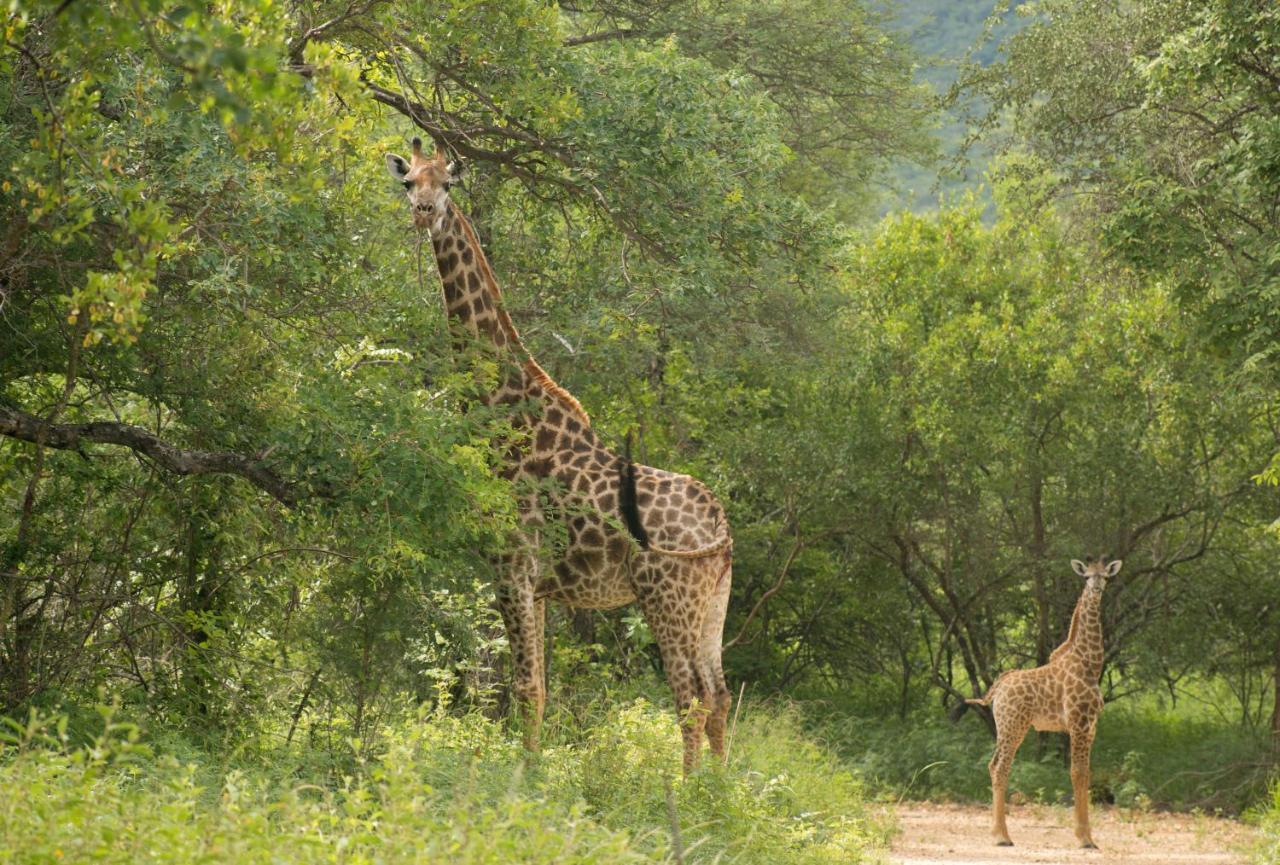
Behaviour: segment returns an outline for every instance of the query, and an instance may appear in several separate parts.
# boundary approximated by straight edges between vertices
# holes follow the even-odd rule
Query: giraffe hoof
[[[1093,842],[1089,841],[1082,844],[1082,849],[1100,849]]]
[[[1003,839],[1005,840],[999,840],[996,842],[996,846],[1003,847],[1010,847],[1014,846],[1011,840]]]

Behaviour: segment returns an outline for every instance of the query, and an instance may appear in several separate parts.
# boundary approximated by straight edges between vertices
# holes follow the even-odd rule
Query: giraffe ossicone
[[[1075,608],[1066,640],[1052,653],[1047,664],[1031,669],[1008,671],[998,677],[984,697],[965,701],[970,704],[990,706],[996,724],[997,744],[989,765],[993,802],[993,834],[999,846],[1012,846],[1007,829],[1005,795],[1013,759],[1028,730],[1067,732],[1070,737],[1071,767],[1076,837],[1084,848],[1094,848],[1089,821],[1089,758],[1103,701],[1098,684],[1104,661],[1101,601],[1107,580],[1119,572],[1122,562],[1099,559],[1087,563],[1071,560],[1072,571],[1087,581]]]
[[[480,352],[499,367],[498,384],[481,397],[485,404],[511,406],[516,434],[504,448],[503,473],[518,495],[519,529],[497,561],[497,601],[508,635],[527,748],[537,750],[545,700],[545,601],[554,600],[576,608],[607,609],[636,602],[659,647],[682,727],[685,772],[697,765],[704,731],[715,755],[725,757],[726,724],[732,698],[722,670],[721,649],[731,584],[732,538],[723,507],[707,487],[695,478],[629,462],[602,445],[580,403],[538,365],[525,347],[503,303],[501,291],[472,225],[448,196],[459,175],[458,166],[438,151],[428,157],[415,137],[410,159],[387,153],[386,168],[406,192],[416,227],[429,230],[455,350]],[[542,538],[550,519],[564,523],[565,546],[553,550]]]

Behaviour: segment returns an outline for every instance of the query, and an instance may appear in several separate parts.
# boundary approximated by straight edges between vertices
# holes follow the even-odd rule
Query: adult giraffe
[[[997,729],[997,745],[989,766],[993,795],[993,833],[999,846],[1011,846],[1005,818],[1005,794],[1012,761],[1028,729],[1069,733],[1076,836],[1084,848],[1095,848],[1089,824],[1089,765],[1091,748],[1103,702],[1098,684],[1104,660],[1101,600],[1107,581],[1121,570],[1121,560],[1106,563],[1101,558],[1088,564],[1072,559],[1071,568],[1086,582],[1076,606],[1066,640],[1052,653],[1047,664],[1033,669],[1007,671],[998,677],[984,697],[965,701],[969,704],[991,706]]]
[[[404,187],[417,229],[429,230],[451,327],[461,344],[471,343],[499,364],[499,384],[482,399],[487,405],[512,404],[517,435],[505,457],[503,475],[512,481],[519,498],[520,530],[498,562],[497,600],[508,634],[528,749],[537,750],[545,697],[544,647],[546,599],[580,608],[611,609],[636,601],[658,644],[682,725],[685,772],[697,765],[704,729],[714,755],[724,758],[726,724],[731,698],[722,670],[721,647],[731,581],[732,540],[723,507],[703,484],[690,477],[632,463],[603,447],[578,401],[551,379],[529,354],[503,305],[501,292],[471,224],[448,196],[457,168],[438,151],[428,158],[415,137],[410,160],[387,153],[387,171]],[[562,549],[547,549],[542,533],[552,519],[563,522],[566,541]]]

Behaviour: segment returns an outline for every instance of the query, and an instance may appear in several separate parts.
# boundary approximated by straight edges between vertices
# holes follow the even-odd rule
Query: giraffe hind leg
[[[507,632],[514,675],[514,690],[523,723],[525,749],[535,752],[540,749],[540,730],[545,704],[545,680],[543,650],[543,637],[539,630],[544,624],[541,603],[534,600],[532,584],[515,570],[508,572],[498,586],[497,599]]]
[[[706,728],[707,737],[712,753],[722,760],[727,759],[726,746],[727,721],[732,702],[732,696],[724,677],[722,661],[723,632],[731,588],[731,561],[726,561],[722,566],[718,557],[715,561],[715,567],[723,570],[718,582],[703,624],[699,655],[708,693],[708,714]]]
[[[636,585],[646,586],[646,590],[637,593],[637,601],[659,647],[668,681],[674,696],[684,747],[683,769],[686,775],[696,768],[699,761],[702,740],[708,717],[707,686],[699,655],[702,625],[705,615],[705,604],[701,611],[704,615],[694,615],[692,624],[685,616],[690,607],[697,607],[700,601],[696,586],[687,582],[689,563],[669,561],[647,565],[646,573],[636,575]]]
[[[1022,719],[1012,719],[1002,720],[997,713],[997,741],[995,751],[989,765],[989,771],[992,787],[993,815],[993,827],[992,832],[998,846],[1013,846],[1007,828],[1006,815],[1006,796],[1008,779],[1015,755],[1030,725]]]

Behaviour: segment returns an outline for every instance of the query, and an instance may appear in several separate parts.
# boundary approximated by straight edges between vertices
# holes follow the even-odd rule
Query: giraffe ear
[[[1106,571],[1108,577],[1114,577],[1121,570],[1122,560],[1116,560],[1108,564]]]
[[[1077,575],[1082,577],[1086,575],[1086,567],[1084,563],[1079,560],[1072,559],[1071,562],[1071,566],[1073,570]]]
[[[451,180],[455,181],[461,178],[465,172],[465,166],[460,160],[454,159],[447,164],[447,170]]]
[[[387,169],[391,176],[398,181],[403,181],[409,172],[410,166],[403,158],[395,154],[387,153],[384,157]]]

